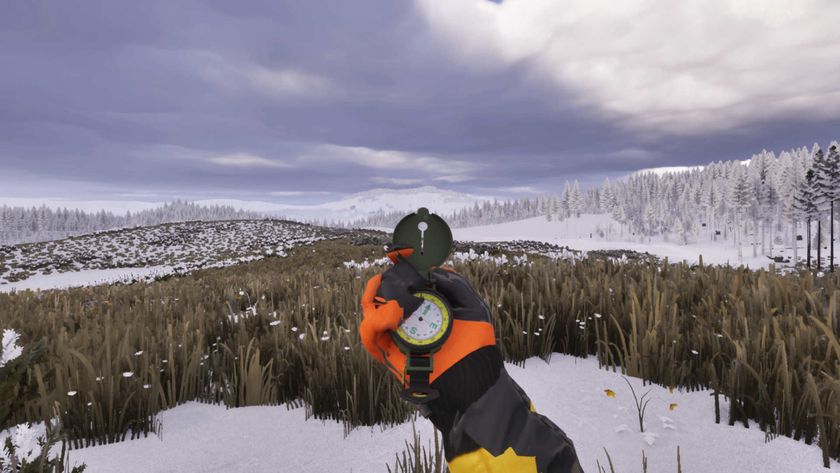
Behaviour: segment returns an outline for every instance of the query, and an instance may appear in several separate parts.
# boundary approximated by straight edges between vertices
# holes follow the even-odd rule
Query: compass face
[[[413,294],[424,299],[423,303],[409,316],[405,318],[396,331],[398,336],[404,344],[417,348],[429,347],[439,344],[447,333],[452,320],[448,306],[439,295],[429,292],[422,291]]]

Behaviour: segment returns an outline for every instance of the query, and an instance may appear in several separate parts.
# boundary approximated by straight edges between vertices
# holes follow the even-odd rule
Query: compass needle
[[[420,230],[421,240],[420,239],[421,245],[421,254],[425,253],[424,252],[425,235],[425,231],[428,229],[428,225],[425,221],[421,221],[418,225],[418,229]]]

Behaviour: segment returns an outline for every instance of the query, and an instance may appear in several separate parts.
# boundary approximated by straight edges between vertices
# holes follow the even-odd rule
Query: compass
[[[410,247],[415,251],[408,257],[399,256],[411,265],[409,269],[403,268],[401,274],[407,282],[401,285],[390,280],[388,286],[383,281],[382,292],[386,299],[405,299],[408,286],[415,299],[410,303],[400,304],[411,313],[404,316],[396,330],[390,331],[390,336],[400,350],[406,354],[405,374],[409,374],[410,384],[401,394],[404,399],[418,404],[422,404],[436,398],[439,394],[429,385],[429,376],[434,369],[433,356],[447,340],[453,328],[453,314],[450,304],[443,295],[436,291],[431,274],[431,268],[443,264],[450,254],[453,240],[450,228],[442,218],[423,207],[401,219],[395,228],[391,248]]]
[[[435,291],[427,289],[422,289],[412,294],[424,300],[421,304],[410,316],[404,318],[396,330],[391,332],[391,337],[403,352],[426,353],[436,352],[446,340],[452,329],[452,310],[444,297]]]

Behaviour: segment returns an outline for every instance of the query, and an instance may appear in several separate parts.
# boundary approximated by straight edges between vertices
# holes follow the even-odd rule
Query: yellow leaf
[[[677,407],[677,403],[671,403],[669,406],[669,410],[672,411],[674,411]]]
[[[605,389],[604,391],[607,397],[613,398],[617,397],[616,396],[615,392],[610,389]]]

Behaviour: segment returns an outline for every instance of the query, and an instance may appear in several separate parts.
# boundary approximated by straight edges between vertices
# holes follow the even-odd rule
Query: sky
[[[429,185],[461,192],[504,197],[559,191],[566,179],[591,184],[643,168],[705,164],[717,160],[746,159],[763,149],[778,151],[840,139],[840,3],[835,0],[622,0],[502,0],[207,1],[84,1],[3,0],[0,13],[0,197],[155,201],[176,199],[223,198],[311,204],[374,188],[405,188]]]

